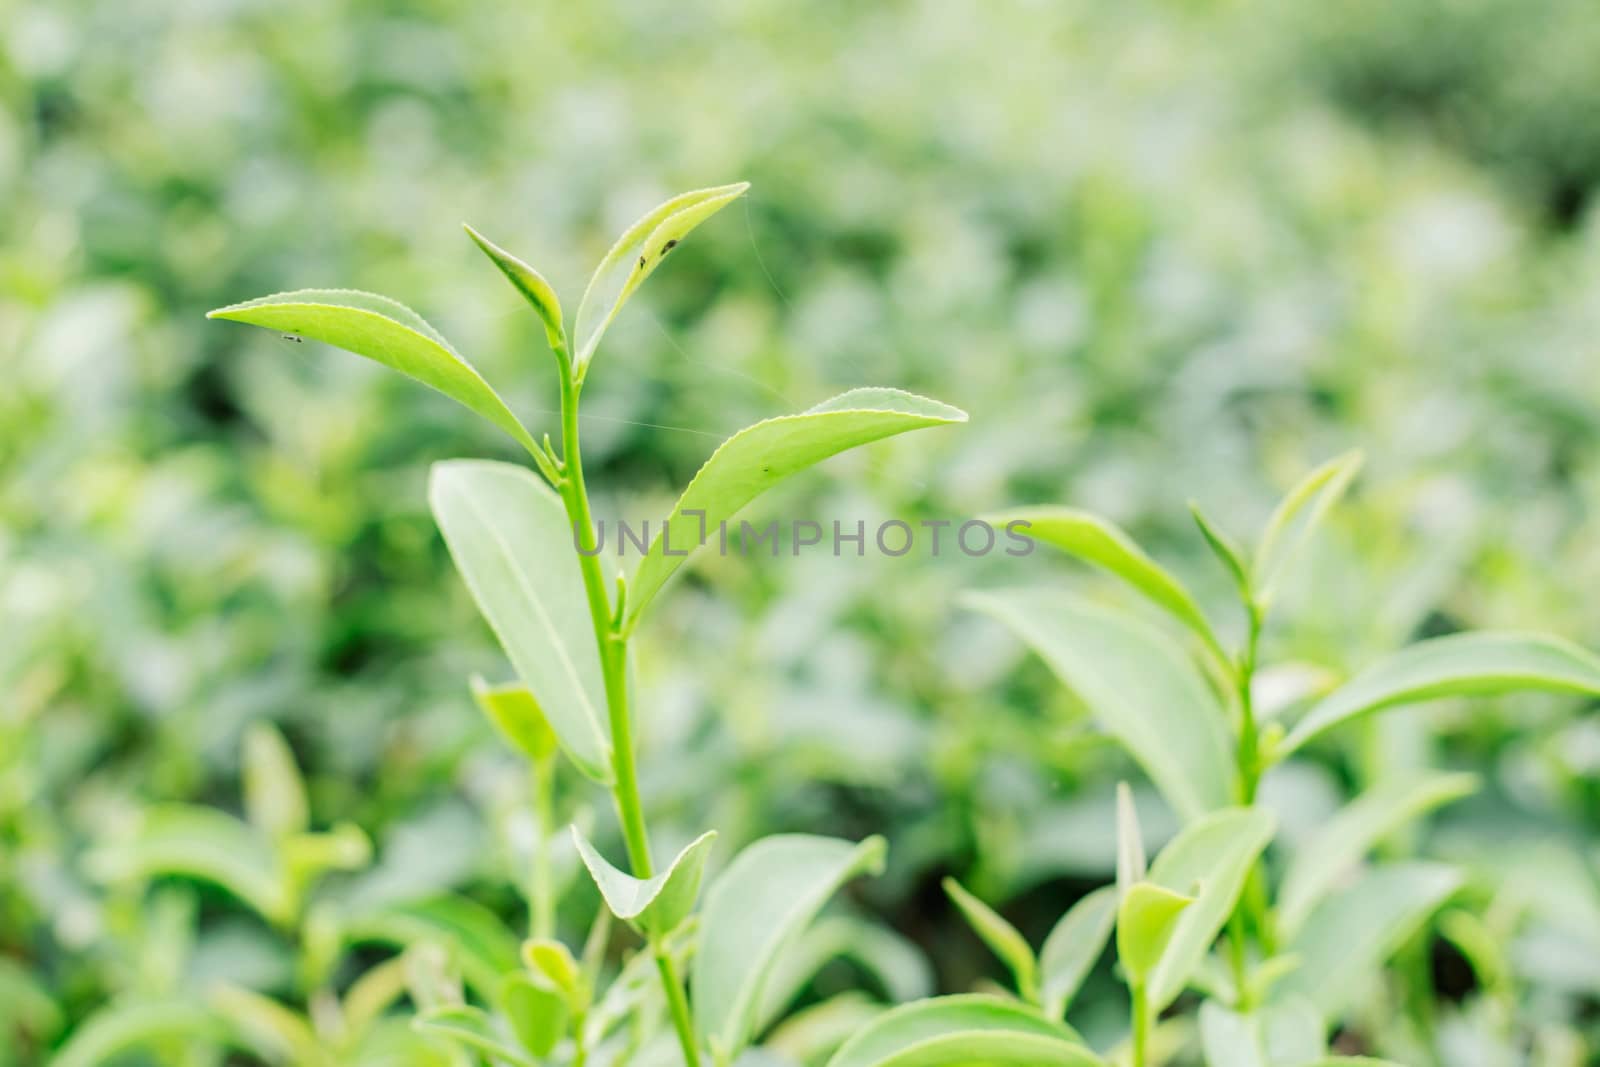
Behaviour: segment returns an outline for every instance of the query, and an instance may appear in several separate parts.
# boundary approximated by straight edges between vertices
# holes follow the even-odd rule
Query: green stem
[[[533,848],[530,893],[530,929],[534,938],[547,939],[554,936],[554,899],[549,847],[553,821],[553,786],[554,758],[542,758],[531,764],[535,829]]]
[[[1149,1024],[1149,1004],[1144,983],[1138,983],[1130,986],[1132,1013],[1131,1054],[1131,1067],[1146,1067]]]
[[[1248,616],[1246,641],[1235,672],[1236,692],[1240,715],[1237,761],[1241,804],[1247,808],[1255,804],[1261,773],[1259,734],[1253,704],[1252,686],[1257,664],[1259,641],[1263,620],[1261,608],[1254,595],[1247,590],[1244,597]],[[1240,1009],[1245,1011],[1250,1005],[1247,952],[1247,911],[1255,921],[1258,931],[1266,929],[1265,911],[1256,912],[1257,902],[1243,891],[1229,922],[1230,957]],[[1254,881],[1256,870],[1253,864],[1246,883]]]
[[[580,566],[601,661],[611,740],[612,792],[634,877],[646,880],[653,876],[653,865],[637,779],[631,717],[628,704],[627,637],[611,606],[583,474],[578,425],[578,404],[581,385],[575,375],[566,341],[557,349],[561,391],[562,456],[560,488],[569,518],[580,541]],[[657,944],[652,945],[687,1067],[701,1067],[684,987],[671,961]]]

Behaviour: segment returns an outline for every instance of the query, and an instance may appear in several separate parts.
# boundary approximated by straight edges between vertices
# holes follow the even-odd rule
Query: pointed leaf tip
[[[565,343],[562,310],[554,289],[540,273],[522,260],[489,240],[467,223],[463,223],[463,228],[468,235],[530,304],[543,322],[549,343],[554,351],[563,352]]]

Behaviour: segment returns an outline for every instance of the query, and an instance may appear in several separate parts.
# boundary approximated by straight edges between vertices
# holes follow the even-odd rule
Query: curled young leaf
[[[581,300],[575,322],[576,343],[575,368],[581,381],[603,334],[630,296],[689,232],[743,194],[749,187],[748,181],[687,192],[670,199],[644,215],[623,233],[598,265]]]
[[[1014,523],[1027,523],[1023,530],[1028,537],[1052,545],[1118,577],[1183,624],[1222,665],[1230,660],[1200,607],[1183,584],[1147,554],[1126,532],[1110,521],[1088,512],[1066,507],[1030,507],[1009,510],[984,517],[993,527],[1008,527]]]
[[[441,392],[489,420],[534,454],[538,449],[532,437],[488,383],[432,326],[403,304],[383,296],[355,290],[308,289],[270,295],[207,312],[207,317],[242,322],[293,335],[319,340],[381,363]]]
[[[944,891],[956,905],[972,928],[1001,961],[1013,972],[1021,998],[1031,1003],[1039,1003],[1038,967],[1031,948],[1018,930],[981,900],[969,892],[955,878],[945,878],[942,884]]]
[[[1176,931],[1178,919],[1182,912],[1195,902],[1195,898],[1149,882],[1138,882],[1123,893],[1118,907],[1116,933],[1118,957],[1134,988],[1142,987],[1164,954]]]
[[[430,504],[454,561],[479,608],[575,766],[602,784],[611,780],[611,746],[601,665],[571,529],[561,499],[528,469],[510,464],[482,461],[452,461],[434,464],[430,480]]]
[[[559,740],[527,686],[516,684],[491,685],[475,674],[470,680],[473,695],[478,706],[507,740],[532,762],[541,763],[554,754]]]
[[[543,276],[519,258],[490,241],[469,225],[463,224],[468,235],[509,280],[512,285],[530,304],[543,323],[551,349],[561,353],[565,344],[562,312],[556,293]]]
[[[704,868],[717,832],[708,831],[684,848],[664,870],[647,880],[638,879],[616,868],[596,851],[577,826],[572,826],[572,833],[580,856],[613,914],[649,934],[663,936],[671,932],[689,915],[697,898]]]
[[[1284,757],[1334,726],[1381,709],[1451,696],[1481,696],[1521,690],[1537,690],[1600,695],[1600,658],[1569,642],[1554,637],[1529,633],[1483,631],[1455,634],[1427,640],[1411,645],[1370,667],[1313,706],[1293,728],[1276,751]]]
[[[683,562],[713,537],[711,533],[757,496],[785,478],[838,453],[911,430],[966,421],[967,414],[949,405],[894,389],[865,388],[848,391],[799,414],[769,419],[741,430],[719,446],[687,486],[629,584],[628,617],[631,625]]]

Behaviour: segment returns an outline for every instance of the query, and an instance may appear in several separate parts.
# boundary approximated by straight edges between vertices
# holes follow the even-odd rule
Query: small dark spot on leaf
[[[303,339],[297,335],[289,334],[282,334],[282,339],[297,343],[302,343]]]
[[[664,257],[667,253],[673,249],[678,243],[678,239],[671,239],[666,242],[661,251],[660,255]]]
[[[641,255],[638,261],[638,265],[642,270],[646,265],[646,258]]]

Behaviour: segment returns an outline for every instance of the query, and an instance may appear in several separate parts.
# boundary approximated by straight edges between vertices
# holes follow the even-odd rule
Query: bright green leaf
[[[577,827],[573,825],[572,832],[580,856],[613,914],[648,933],[663,937],[674,929],[690,914],[698,895],[705,864],[716,836],[716,831],[709,831],[684,848],[666,869],[647,880],[637,879],[613,866],[598,853]]]
[[[1149,880],[1174,892],[1195,894],[1195,901],[1179,918],[1167,949],[1153,970],[1148,987],[1152,1009],[1158,1013],[1178,996],[1198,967],[1236,905],[1248,873],[1269,842],[1276,828],[1273,816],[1263,809],[1236,808],[1215,812],[1186,827],[1164,847],[1150,867]]]
[[[968,923],[990,949],[1013,972],[1022,999],[1035,1004],[1039,1003],[1038,967],[1031,947],[1016,928],[986,904],[968,891],[954,877],[943,880],[943,889],[962,913]]]
[[[604,333],[629,297],[689,232],[743,194],[750,187],[746,181],[735,184],[686,192],[670,199],[644,215],[623,233],[597,267],[581,300],[575,322],[577,348],[575,364],[581,380]]]
[[[94,1012],[75,1031],[49,1062],[49,1067],[98,1067],[132,1050],[174,1041],[190,1047],[203,1042],[221,1043],[225,1031],[210,1012],[190,998],[182,1001],[150,1001],[131,999],[117,1001]]]
[[[1199,605],[1182,583],[1154,560],[1118,526],[1092,513],[1065,507],[1016,508],[984,518],[998,529],[1020,521],[1029,525],[1021,531],[1033,539],[1047,543],[1119,577],[1190,629],[1222,664],[1230,661]]]
[[[1477,791],[1479,780],[1474,774],[1438,774],[1419,779],[1400,777],[1370,789],[1334,815],[1296,849],[1278,894],[1279,931],[1283,937],[1292,938],[1301,928],[1314,907],[1340,879],[1380,841],[1413,818]]]
[[[536,982],[525,974],[513,973],[505,977],[501,990],[500,1001],[503,1011],[522,1046],[537,1057],[547,1057],[566,1032],[568,1015],[567,1000],[561,993]]]
[[[253,723],[245,734],[242,763],[242,777],[245,808],[249,822],[259,829],[274,836],[303,831],[309,826],[309,812],[304,782],[289,746],[279,731],[268,722]]]
[[[1331,509],[1344,494],[1363,463],[1363,454],[1358,450],[1341,455],[1315,469],[1288,493],[1270,517],[1255,555],[1252,573],[1253,584],[1262,600],[1269,600],[1286,567]]]
[[[1012,1000],[980,995],[942,997],[903,1005],[878,1017],[850,1040],[828,1061],[827,1067],[968,1067],[977,1063],[989,1067],[1102,1067],[1103,1061],[1093,1054],[1070,1028],[1042,1016],[1037,1010]]]
[[[1233,796],[1236,773],[1225,712],[1190,660],[1160,631],[1141,621],[1057,589],[1034,588],[968,594],[968,603],[1005,623],[1037,651],[1064,682],[1080,696],[1101,727],[1124,745],[1181,817],[1188,821],[1228,804]]]
[[[1301,966],[1285,980],[1283,989],[1304,994],[1330,1019],[1338,1019],[1364,989],[1370,989],[1373,978],[1390,955],[1406,942],[1461,884],[1461,873],[1447,866],[1422,862],[1406,862],[1375,868],[1352,887],[1326,898],[1314,911],[1287,948],[1301,957]]]
[[[572,533],[560,498],[527,468],[489,461],[451,461],[433,464],[429,500],[450,552],[475,601],[575,765],[598,782],[610,781],[610,741],[600,661]]]
[[[206,317],[242,322],[293,335],[322,341],[383,364],[443,393],[489,420],[533,453],[538,449],[533,439],[491,386],[438,332],[410,308],[386,297],[355,290],[321,290],[308,289],[270,295],[211,311]]]
[[[1107,886],[1090,893],[1075,903],[1057,923],[1045,940],[1039,956],[1042,1002],[1046,1016],[1055,1019],[1062,1017],[1085,978],[1104,950],[1115,924],[1118,894],[1115,887]]]
[[[543,323],[552,350],[560,350],[564,344],[563,319],[559,301],[554,290],[542,275],[520,259],[491,242],[469,225],[463,226],[470,237],[500,270],[517,290],[531,305]]]
[[[1541,690],[1600,695],[1600,658],[1562,639],[1536,634],[1508,632],[1470,632],[1418,642],[1373,665],[1312,707],[1279,746],[1279,755],[1287,755],[1330,728],[1380,709],[1446,697],[1489,695],[1518,690]]]
[[[1122,894],[1118,907],[1116,929],[1118,957],[1133,986],[1141,988],[1165,952],[1175,933],[1180,915],[1195,902],[1194,898],[1150,882],[1138,882]]]
[[[697,548],[716,539],[721,523],[734,517],[746,504],[788,476],[844,451],[914,429],[965,422],[966,413],[942,403],[893,389],[865,388],[847,392],[799,414],[769,419],[743,429],[719,446],[686,488],[629,585],[628,619],[635,621],[664,584]]]
[[[505,739],[531,761],[541,763],[554,754],[558,745],[557,737],[533,696],[526,686],[518,684],[491,685],[475,674],[470,681],[473,696],[479,707],[496,727]]]
[[[712,885],[707,896],[699,950],[693,959],[691,988],[698,1033],[730,1061],[748,1041],[763,994],[763,986],[778,957],[793,943],[837,889],[856,874],[881,871],[886,849],[883,838],[874,837],[857,844],[836,839],[806,835],[778,835],[760,839],[742,851]]]
[[[520,1067],[537,1067],[536,1062],[511,1045],[495,1026],[492,1018],[479,1008],[467,1005],[456,1005],[430,1009],[418,1015],[412,1023],[418,1032],[447,1039],[475,1052],[484,1054]]]

